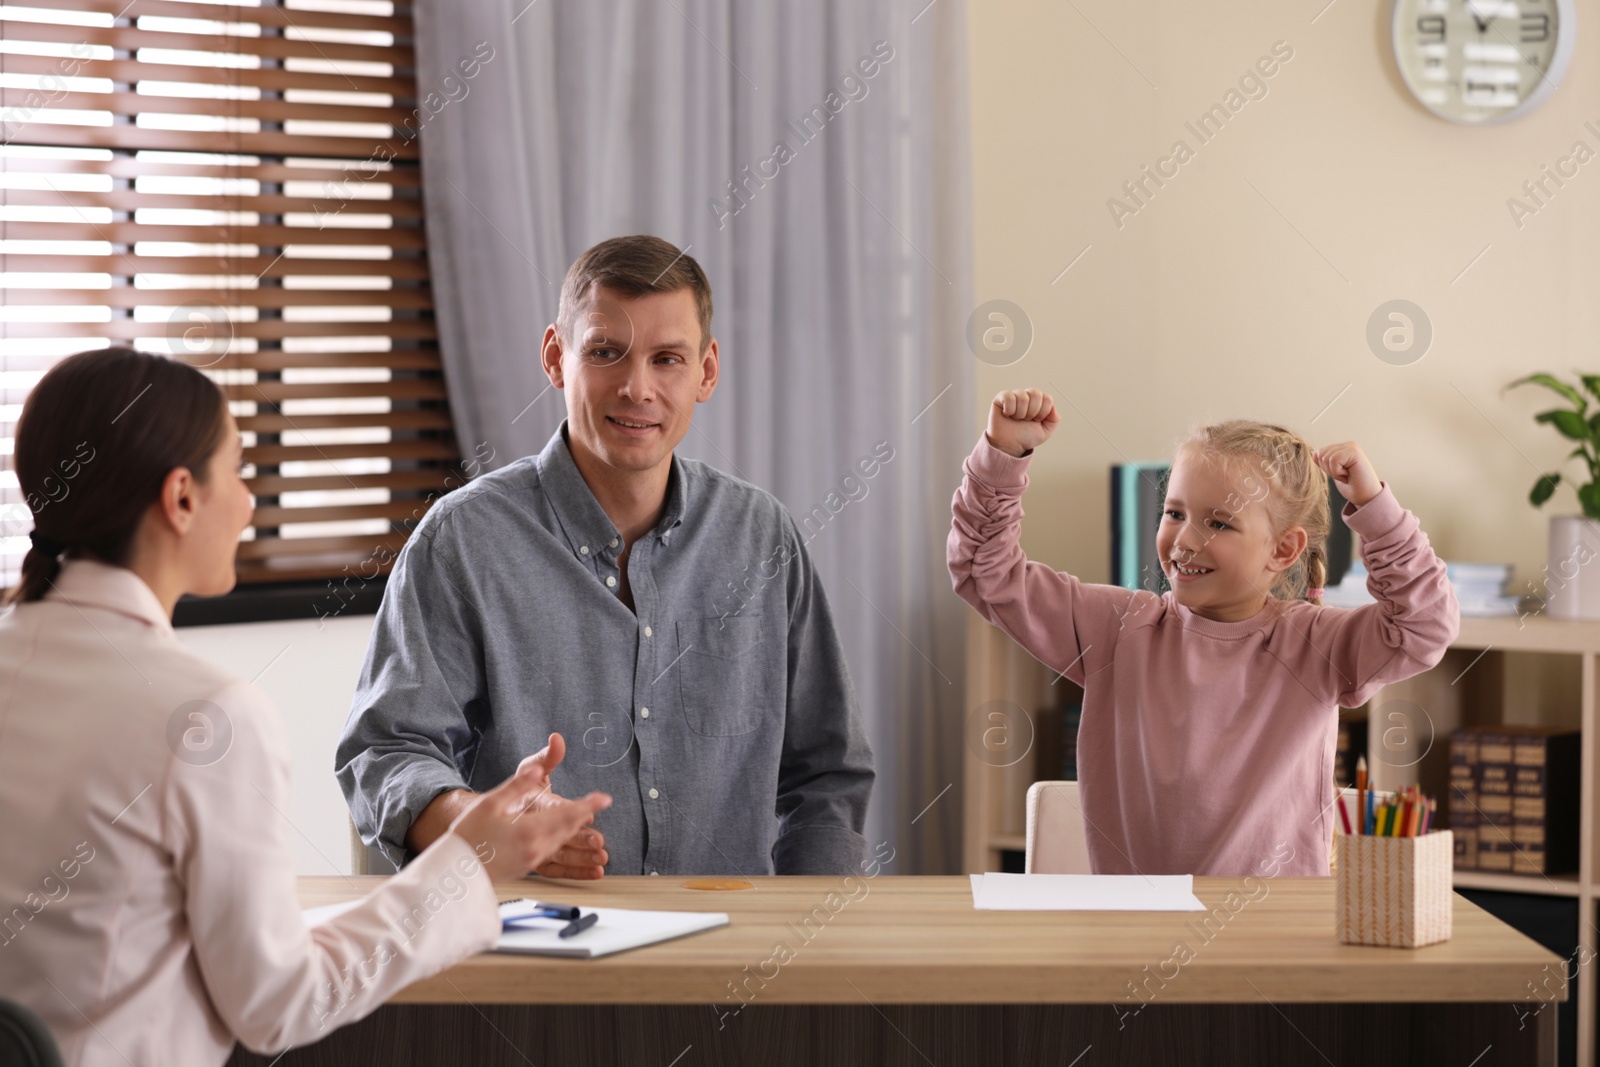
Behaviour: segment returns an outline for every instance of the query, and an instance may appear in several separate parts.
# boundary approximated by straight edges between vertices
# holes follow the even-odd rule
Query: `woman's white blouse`
[[[54,1032],[68,1065],[222,1065],[236,1039],[260,1053],[308,1043],[372,1011],[398,989],[494,944],[500,928],[492,886],[472,847],[451,833],[350,911],[309,929],[297,905],[289,836],[290,752],[279,715],[261,692],[182,648],[155,594],[131,570],[74,560],[64,567],[50,596],[0,615],[0,994],[30,1005]]]

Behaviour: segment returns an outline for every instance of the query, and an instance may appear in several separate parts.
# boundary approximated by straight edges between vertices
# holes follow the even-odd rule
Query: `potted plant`
[[[1581,458],[1584,462],[1583,480],[1570,479],[1583,514],[1551,516],[1546,573],[1545,611],[1552,617],[1570,619],[1600,619],[1600,526],[1600,408],[1591,414],[1590,401],[1600,402],[1600,375],[1579,374],[1580,388],[1545,373],[1535,373],[1508,384],[1506,390],[1530,383],[1542,386],[1560,395],[1571,406],[1554,408],[1537,414],[1534,421],[1552,426],[1558,433],[1577,444],[1565,459]],[[1529,501],[1537,508],[1549,500],[1563,480],[1560,469],[1542,474],[1530,490]]]

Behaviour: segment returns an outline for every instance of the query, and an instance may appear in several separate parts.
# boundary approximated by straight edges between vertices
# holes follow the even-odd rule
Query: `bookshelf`
[[[1569,622],[1538,618],[1463,618],[1458,638],[1435,668],[1403,683],[1386,687],[1363,708],[1369,720],[1367,760],[1375,789],[1415,783],[1442,799],[1448,791],[1450,733],[1458,726],[1502,723],[1580,728],[1582,749],[1579,871],[1572,875],[1544,876],[1458,870],[1453,877],[1457,888],[1576,898],[1581,960],[1600,955],[1600,799],[1596,793],[1600,762],[1597,674],[1600,669],[1600,622]],[[969,613],[967,637],[967,721],[964,757],[964,862],[969,873],[1001,869],[1003,853],[1025,848],[1025,794],[1033,780],[1056,777],[1054,750],[1048,751],[1050,710],[1061,702],[1061,687],[1068,686],[1077,700],[1077,687],[1055,676],[993,627]],[[1577,1063],[1597,1062],[1597,970],[1584,967],[1579,989]]]
[[[1039,710],[1057,705],[1063,686],[1075,697],[1082,695],[1078,685],[1055,676],[999,631],[969,611],[967,618],[966,705],[963,756],[964,803],[963,858],[967,872],[1001,871],[1003,852],[1025,850],[1025,796],[1032,782],[1059,778],[1046,753],[1049,729]]]

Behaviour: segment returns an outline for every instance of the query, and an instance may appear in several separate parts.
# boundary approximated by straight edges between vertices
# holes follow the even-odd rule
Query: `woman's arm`
[[[165,787],[167,833],[184,899],[190,937],[209,1000],[232,1033],[249,1048],[263,1053],[320,1039],[336,1027],[362,1018],[403,987],[496,944],[501,927],[492,880],[517,878],[544,862],[609,800],[596,793],[576,801],[548,801],[548,776],[537,758],[526,759],[513,778],[479,797],[452,827],[405,868],[344,913],[308,929],[299,908],[289,836],[299,830],[290,822],[289,753],[282,723],[267,698],[241,682],[211,697],[212,712],[224,717],[233,739],[224,757],[204,767],[174,760]]]

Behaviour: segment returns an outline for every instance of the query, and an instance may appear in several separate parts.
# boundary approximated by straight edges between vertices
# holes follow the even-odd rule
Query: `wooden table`
[[[528,895],[586,906],[726,911],[733,921],[726,928],[589,962],[483,954],[401,992],[373,1016],[275,1061],[236,1050],[232,1063],[241,1065],[378,1064],[696,1065],[867,1064],[947,1065],[1208,1063],[1251,1064],[1555,1064],[1555,1003],[1567,996],[1564,961],[1457,895],[1451,941],[1417,950],[1345,946],[1334,940],[1332,879],[1196,879],[1196,893],[1211,913],[986,912],[973,910],[967,877],[871,878],[759,878],[748,891],[689,890],[680,877],[613,877],[596,884],[529,882],[501,886],[503,898]],[[301,878],[301,903],[307,907],[351,899],[379,878]]]

